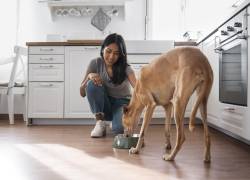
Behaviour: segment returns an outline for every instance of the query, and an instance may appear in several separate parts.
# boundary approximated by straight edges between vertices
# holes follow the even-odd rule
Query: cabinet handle
[[[51,83],[40,83],[39,86],[42,87],[52,87],[54,85]]]
[[[98,47],[84,47],[85,50],[98,50],[100,48]]]
[[[48,69],[55,67],[52,65],[40,65],[40,68],[50,68]]]
[[[52,48],[40,48],[40,51],[47,51],[45,52],[50,51],[54,51],[54,49]]]
[[[235,110],[235,108],[229,107],[225,107],[224,110],[230,112],[234,112]]]
[[[40,60],[53,61],[54,58],[50,57],[52,58],[40,58]]]

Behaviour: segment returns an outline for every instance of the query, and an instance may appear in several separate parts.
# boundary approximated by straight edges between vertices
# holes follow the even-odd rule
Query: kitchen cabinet
[[[43,118],[62,119],[69,122],[74,119],[86,119],[93,118],[87,99],[80,96],[80,85],[83,79],[90,61],[100,55],[100,44],[95,43],[90,45],[85,44],[81,45],[80,44],[74,45],[63,42],[63,45],[47,45],[45,41],[44,43],[32,43],[29,45],[28,66],[28,112],[29,124],[31,119],[42,121]],[[143,65],[147,64],[157,56],[169,49],[173,48],[173,41],[128,41],[127,43],[128,60],[137,73]],[[154,113],[153,117],[160,118],[165,117],[165,113],[162,107],[157,107]],[[154,44],[153,48],[150,47]]]
[[[85,98],[81,97],[79,91],[80,85],[83,79],[90,61],[95,58],[99,56],[100,52],[100,46],[66,46],[65,49],[65,112],[64,117],[67,118],[86,118],[93,117],[86,97]]]
[[[28,67],[28,119],[35,118],[63,118],[64,104],[64,46],[29,46]]]
[[[246,140],[250,140],[249,131],[249,108],[247,107],[223,103],[219,101],[219,54],[214,51],[215,47],[215,41],[214,39],[216,34],[200,44],[199,47],[207,57],[213,70],[214,78],[213,86],[212,87],[208,102],[207,119],[210,124],[214,127],[226,133],[227,134],[240,139]]]
[[[30,82],[29,85],[29,91],[28,118],[63,118],[63,107],[64,100],[63,102],[64,90],[64,84],[61,82]]]

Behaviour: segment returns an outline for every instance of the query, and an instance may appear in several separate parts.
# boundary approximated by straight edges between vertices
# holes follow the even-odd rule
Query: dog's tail
[[[199,80],[194,89],[196,91],[197,97],[191,112],[189,123],[189,130],[192,131],[193,131],[195,126],[194,125],[195,117],[198,109],[202,103],[206,105],[207,105],[208,96],[209,96],[212,87],[213,79],[213,72],[211,67],[206,57],[205,56],[206,61],[203,63],[206,63],[206,70],[202,72],[198,72],[196,78],[197,76]],[[207,115],[207,112],[204,114]],[[203,120],[204,122],[204,119]]]
[[[208,97],[210,93],[212,87],[213,79],[213,72],[209,63],[208,64],[208,70],[210,71],[206,73],[208,73],[207,76],[201,75],[200,77],[200,81],[197,85],[195,89],[197,96],[196,100],[191,112],[189,123],[189,129],[191,132],[193,131],[195,126],[194,125],[195,117],[198,109],[200,105],[200,104],[205,102],[207,104]]]
[[[210,93],[212,81],[213,81],[213,77],[212,76],[205,80],[206,79],[204,79],[200,81],[195,89],[196,91],[197,97],[193,107],[191,113],[189,121],[189,129],[191,132],[193,131],[195,126],[194,125],[195,117],[198,109],[201,103],[205,101],[207,102],[207,99]]]

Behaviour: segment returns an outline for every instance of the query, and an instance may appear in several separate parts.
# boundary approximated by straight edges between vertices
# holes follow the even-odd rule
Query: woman
[[[133,87],[135,86],[136,78],[134,72],[130,66],[128,65],[126,48],[124,40],[121,35],[115,33],[107,36],[103,42],[100,54],[102,56],[92,60],[89,65],[85,76],[80,89],[81,94],[83,97],[86,95],[92,112],[95,116],[96,120],[96,124],[94,128],[91,132],[91,137],[100,137],[105,136],[106,132],[106,126],[104,120],[111,121],[112,125],[112,130],[114,134],[118,134],[123,133],[122,118],[123,110],[123,106],[128,104],[131,96],[130,85]]]

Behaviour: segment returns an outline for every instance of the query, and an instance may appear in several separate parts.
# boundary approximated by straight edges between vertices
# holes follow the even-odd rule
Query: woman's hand
[[[93,81],[95,85],[102,86],[102,80],[99,74],[97,73],[89,73],[88,78],[88,79]]]

